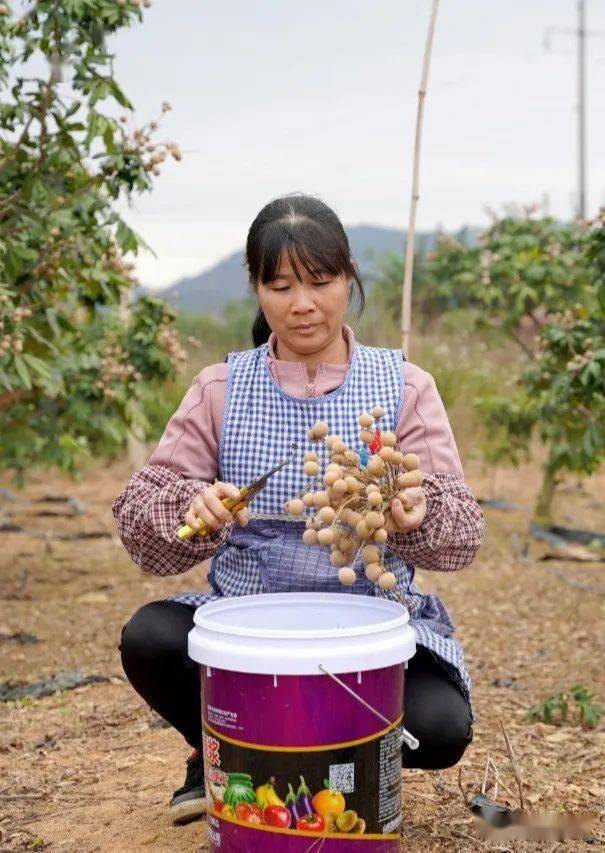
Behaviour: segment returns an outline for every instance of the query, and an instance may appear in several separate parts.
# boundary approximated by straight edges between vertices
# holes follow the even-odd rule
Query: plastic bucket
[[[394,602],[372,597],[322,593],[289,593],[226,598],[197,609],[189,639],[189,656],[200,664],[203,738],[210,849],[227,853],[275,850],[291,853],[319,850],[323,853],[361,851],[398,851],[401,816],[401,733],[406,662],[415,654],[415,637],[407,610]]]

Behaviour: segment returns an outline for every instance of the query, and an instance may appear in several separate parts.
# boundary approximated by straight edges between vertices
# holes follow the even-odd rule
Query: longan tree
[[[536,522],[546,525],[551,523],[552,502],[562,471],[571,471],[591,475],[605,462],[605,208],[594,223],[578,237],[579,265],[584,271],[587,285],[582,291],[582,299],[562,310],[546,313],[535,342],[535,356],[518,380],[511,397],[497,397],[484,401],[484,413],[495,452],[512,454],[514,459],[529,449],[531,438],[537,436],[549,450],[544,466],[543,478],[534,513]]]
[[[531,208],[495,220],[473,249],[451,241],[443,242],[427,262],[427,277],[437,279],[442,295],[464,294],[477,309],[477,328],[496,328],[519,346],[525,355],[525,365],[514,378],[513,388],[475,401],[488,431],[486,453],[493,461],[504,459],[517,464],[529,451],[532,439],[538,436],[547,451],[541,487],[534,512],[535,521],[550,524],[553,497],[563,470],[592,474],[603,461],[603,395],[605,388],[605,366],[603,298],[603,220],[581,225],[564,225],[548,217],[535,217]]]
[[[132,119],[133,106],[113,76],[113,56],[106,47],[106,37],[142,19],[141,5],[150,6],[147,0],[38,0],[18,19],[6,3],[0,3],[0,83],[4,89],[0,117],[0,466],[14,470],[20,479],[31,465],[56,466],[76,474],[84,455],[112,456],[124,447],[130,431],[145,439],[150,427],[144,412],[156,393],[151,386],[171,377],[184,355],[172,326],[174,315],[164,303],[146,296],[133,303],[134,265],[125,258],[146,244],[115,211],[116,200],[150,191],[161,164],[169,155],[180,161],[182,153],[173,142],[154,142],[162,115],[171,108],[165,101],[158,119],[136,128]],[[102,105],[128,111],[118,120],[100,109]],[[46,66],[49,73],[36,77],[36,71]]]

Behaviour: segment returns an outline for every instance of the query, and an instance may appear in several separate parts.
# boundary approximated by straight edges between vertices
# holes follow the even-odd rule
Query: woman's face
[[[282,252],[279,268],[275,279],[271,282],[259,284],[257,293],[260,305],[271,328],[276,334],[280,342],[295,353],[309,354],[322,350],[340,335],[349,304],[350,284],[345,275],[318,274],[315,278],[308,273],[301,264],[297,264],[302,281],[297,279],[286,252]]]

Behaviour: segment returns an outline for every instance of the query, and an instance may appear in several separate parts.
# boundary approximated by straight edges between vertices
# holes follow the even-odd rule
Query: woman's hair
[[[344,274],[355,282],[355,293],[360,313],[365,305],[364,289],[357,266],[351,255],[348,239],[342,224],[334,211],[318,198],[296,193],[272,200],[258,213],[249,230],[246,246],[246,261],[250,285],[256,293],[259,283],[270,283],[278,274],[281,251],[286,250],[296,277],[301,281],[297,263],[297,259],[309,274],[328,273],[332,275]],[[252,327],[253,346],[258,346],[267,341],[271,330],[260,307]]]

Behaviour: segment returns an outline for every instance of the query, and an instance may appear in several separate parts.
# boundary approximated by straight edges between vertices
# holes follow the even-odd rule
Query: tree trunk
[[[559,481],[553,468],[547,461],[543,469],[543,475],[541,487],[536,501],[534,513],[534,521],[539,524],[546,527],[552,524],[552,504]]]

